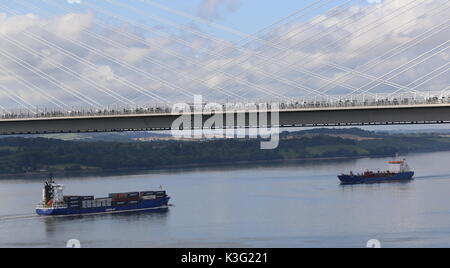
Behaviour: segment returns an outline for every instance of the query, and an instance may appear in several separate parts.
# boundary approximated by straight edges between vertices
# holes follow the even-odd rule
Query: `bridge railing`
[[[356,96],[351,99],[335,99],[331,100],[319,99],[305,99],[293,100],[284,102],[280,101],[262,102],[253,102],[253,106],[260,110],[272,108],[273,104],[277,103],[277,108],[281,110],[302,109],[344,108],[357,107],[401,106],[408,105],[425,105],[450,104],[450,96],[445,96],[437,94],[431,94],[427,97],[407,96],[393,97],[389,97],[381,95],[376,98],[368,98],[365,96]],[[95,110],[91,109],[75,108],[71,111],[53,110],[42,109],[34,112],[29,110],[28,111],[18,110],[8,113],[1,114],[0,119],[4,120],[25,119],[54,118],[77,117],[121,116],[132,115],[149,115],[170,114],[173,108],[166,105],[149,105],[151,106],[127,107],[115,107]],[[229,103],[223,105],[223,111],[229,111],[229,107],[245,107],[243,108],[234,108],[233,111],[248,111],[245,104]],[[194,110],[194,105],[190,104],[191,110]]]

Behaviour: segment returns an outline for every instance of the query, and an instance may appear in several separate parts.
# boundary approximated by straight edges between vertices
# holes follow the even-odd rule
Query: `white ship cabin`
[[[64,202],[63,194],[64,190],[64,185],[56,183],[52,180],[45,182],[45,186],[42,192],[42,202],[39,207],[50,208],[61,207]]]
[[[403,161],[390,161],[389,164],[389,172],[394,173],[398,173],[409,172],[410,170],[410,168],[406,162],[406,160],[401,160]]]

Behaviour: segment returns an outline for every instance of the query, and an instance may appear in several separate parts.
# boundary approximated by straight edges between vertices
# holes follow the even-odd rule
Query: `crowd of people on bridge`
[[[328,100],[305,100],[282,102],[260,103],[252,103],[252,105],[244,104],[230,103],[221,105],[224,112],[232,109],[236,111],[242,110],[246,110],[250,107],[256,107],[260,110],[265,109],[278,109],[282,110],[295,109],[329,108],[354,107],[379,106],[408,105],[439,104],[450,104],[450,97],[442,97],[435,96],[420,99],[414,98],[393,98],[371,99],[334,99],[330,97]],[[101,109],[73,109],[72,111],[52,110],[39,110],[35,111],[29,110],[4,113],[0,117],[5,120],[10,119],[44,118],[67,117],[81,117],[104,116],[110,116],[140,114],[152,114],[171,113],[173,109],[166,105],[154,105],[156,106],[138,107],[109,108]],[[196,108],[191,104],[192,112]]]

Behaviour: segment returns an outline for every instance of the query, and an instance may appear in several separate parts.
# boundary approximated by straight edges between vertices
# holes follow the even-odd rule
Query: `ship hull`
[[[148,211],[155,210],[164,209],[168,208],[170,197],[166,197],[153,200],[144,200],[136,204],[120,206],[115,206],[92,208],[37,208],[36,211],[37,214],[43,216],[63,216],[72,215],[107,214],[129,212]]]
[[[342,184],[370,184],[374,183],[393,182],[409,181],[413,179],[414,175],[414,172],[402,172],[404,173],[399,173],[391,176],[383,177],[371,177],[344,175],[338,176],[338,177]]]

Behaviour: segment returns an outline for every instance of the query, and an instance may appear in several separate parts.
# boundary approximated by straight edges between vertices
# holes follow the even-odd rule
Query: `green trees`
[[[33,172],[42,170],[68,172],[82,171],[87,169],[108,170],[135,169],[151,169],[182,165],[196,165],[241,162],[299,159],[325,157],[389,156],[397,153],[403,153],[450,150],[450,139],[433,135],[380,135],[356,129],[349,129],[345,133],[341,130],[318,130],[319,134],[311,132],[303,133],[294,133],[289,139],[285,132],[279,147],[274,150],[260,150],[260,140],[252,139],[235,139],[195,141],[111,142],[103,142],[65,141],[41,138],[6,138],[0,139],[0,174]],[[336,132],[373,138],[367,139],[350,139],[333,136]]]

